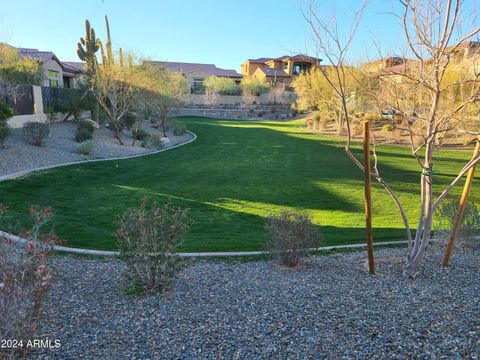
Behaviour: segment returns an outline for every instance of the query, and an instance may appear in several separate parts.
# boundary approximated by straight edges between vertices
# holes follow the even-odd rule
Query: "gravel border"
[[[61,349],[36,349],[29,357],[33,359],[95,358],[138,359],[177,358],[194,359],[327,358],[416,358],[423,359],[444,358],[449,359],[476,358],[480,356],[480,313],[479,251],[456,250],[449,269],[438,266],[444,251],[436,245],[430,248],[419,278],[412,280],[402,277],[402,268],[406,249],[384,249],[376,252],[379,275],[368,276],[365,252],[312,257],[306,266],[296,270],[281,269],[270,262],[227,263],[196,261],[183,271],[170,292],[137,296],[125,295],[118,287],[123,266],[117,259],[88,259],[71,256],[55,256],[50,260],[55,272],[55,285],[48,297],[41,338],[60,339]]]
[[[145,148],[141,146],[141,141],[137,141],[135,146],[125,145],[119,145],[117,140],[113,136],[111,130],[102,126],[94,134],[95,147],[94,152],[91,156],[82,155],[75,152],[79,144],[74,139],[77,124],[70,122],[50,124],[50,136],[46,139],[44,147],[36,147],[27,143],[23,138],[21,129],[13,129],[13,134],[7,140],[5,149],[0,149],[0,181],[21,176],[33,171],[38,171],[55,167],[91,161],[106,160],[114,160],[156,153],[193,141],[197,137],[190,131],[180,136],[174,136],[171,130],[167,132],[168,141],[161,150],[153,148]],[[163,137],[163,135],[159,129],[152,128],[148,123],[144,123],[142,128],[152,135]],[[130,144],[133,139],[131,133],[124,131],[123,138],[125,144]]]

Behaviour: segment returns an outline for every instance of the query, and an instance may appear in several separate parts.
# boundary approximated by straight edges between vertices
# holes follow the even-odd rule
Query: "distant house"
[[[186,78],[188,86],[192,93],[196,93],[203,88],[203,81],[209,77],[212,76],[224,77],[233,79],[238,84],[239,84],[243,76],[234,70],[217,68],[214,64],[187,63],[179,62],[149,61],[151,63],[156,64],[169,71],[182,73]]]
[[[243,63],[241,65],[241,73],[245,76],[261,78],[273,83],[282,83],[288,86],[294,77],[299,75],[308,73],[313,68],[320,65],[321,59],[301,54],[291,56],[287,55],[276,58],[268,58],[248,59]]]
[[[85,73],[84,64],[79,62],[61,62],[53,52],[47,51],[41,51],[37,49],[23,48],[17,48],[18,52],[20,56],[32,58],[40,63],[44,72],[44,81],[42,85],[46,87],[73,88],[78,88],[81,81]]]

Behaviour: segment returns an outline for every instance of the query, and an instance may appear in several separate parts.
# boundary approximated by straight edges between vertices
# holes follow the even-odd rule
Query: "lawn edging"
[[[238,251],[236,252],[199,252],[179,253],[179,256],[188,258],[205,257],[230,257],[251,256],[255,256],[268,254],[268,251]],[[120,252],[116,251],[98,250],[66,247],[64,246],[54,245],[53,250],[60,252],[80,255],[101,256],[118,256]],[[309,249],[310,252],[321,251],[328,251],[346,249],[359,249],[367,247],[367,243],[362,243],[358,244],[352,244],[329,246],[315,248]],[[0,230],[0,236],[13,242],[21,244],[25,244],[30,241],[15,235],[4,232]],[[374,244],[374,246],[403,245],[409,242],[405,240],[400,241],[380,242]]]
[[[111,158],[107,158],[86,160],[76,161],[51,165],[22,171],[0,176],[0,182],[17,178],[27,175],[31,173],[62,167],[95,162],[124,160],[141,157],[156,154],[176,148],[185,145],[189,144],[197,139],[197,135],[191,131],[187,130],[187,132],[193,136],[190,140],[177,144],[173,146],[150,152],[139,154]]]

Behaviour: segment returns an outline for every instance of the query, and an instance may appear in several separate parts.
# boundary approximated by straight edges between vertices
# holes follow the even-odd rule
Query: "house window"
[[[301,70],[301,64],[294,64],[293,69],[293,74],[296,75],[300,74]]]
[[[58,87],[58,71],[48,70],[48,74],[49,86],[52,87]]]
[[[204,93],[205,89],[205,87],[203,83],[204,79],[202,78],[194,78],[193,81],[191,92],[195,94],[200,94]]]
[[[283,69],[286,70],[288,69],[288,62],[284,62],[286,63],[283,63]]]

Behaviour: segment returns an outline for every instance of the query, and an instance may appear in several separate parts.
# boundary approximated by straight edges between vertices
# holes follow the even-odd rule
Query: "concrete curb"
[[[85,160],[58,164],[46,166],[28,170],[26,170],[2,176],[0,176],[0,182],[3,181],[17,178],[32,173],[56,168],[88,163],[107,161],[112,161],[123,160],[141,157],[156,154],[176,148],[190,143],[197,139],[197,135],[191,131],[187,130],[187,132],[193,136],[193,138],[185,142],[177,144],[173,146],[151,152],[121,157],[100,159]]]
[[[264,251],[241,251],[237,252],[208,252],[186,253],[178,253],[182,257],[188,258],[205,257],[229,257],[252,256],[264,255],[269,252]],[[98,256],[118,256],[120,252],[116,251],[96,250],[89,249],[73,248],[61,246],[53,246],[53,250],[60,252],[83,255]],[[365,248],[368,244],[351,244],[345,245],[329,246],[309,249],[311,252],[316,251],[326,251],[346,249],[352,249]],[[29,240],[1,231],[0,232],[0,236],[14,242],[22,244],[26,244]],[[393,241],[387,242],[374,243],[375,246],[383,246],[390,245],[407,244],[407,241]]]

